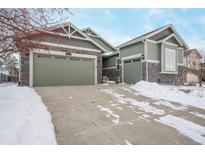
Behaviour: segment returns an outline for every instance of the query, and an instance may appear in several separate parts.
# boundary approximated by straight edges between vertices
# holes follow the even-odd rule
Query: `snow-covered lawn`
[[[47,110],[46,106],[43,104],[41,99],[33,89],[26,87],[17,87],[16,85],[9,83],[11,84],[0,84],[0,144],[56,144],[54,129],[51,119],[50,113]]]
[[[179,103],[185,106],[190,106],[197,107],[203,109],[205,109],[205,88],[203,87],[185,86],[180,86],[164,85],[160,85],[156,83],[143,81],[141,81],[130,87],[140,93],[142,95],[150,97],[155,99],[159,99],[166,100]]]
[[[165,124],[176,129],[182,134],[190,138],[199,143],[204,144],[205,144],[205,128],[200,125],[194,123],[190,121],[186,120],[182,118],[171,115],[168,115],[161,117],[159,119],[155,120],[161,123]]]

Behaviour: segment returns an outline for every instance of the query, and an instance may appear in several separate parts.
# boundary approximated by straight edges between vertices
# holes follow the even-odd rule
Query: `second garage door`
[[[88,85],[95,84],[95,63],[94,59],[82,58],[77,57],[61,56],[54,55],[38,54],[34,54],[33,57],[33,86],[52,86],[73,85]]]
[[[123,65],[123,80],[124,80],[123,82],[130,84],[134,84],[139,81],[141,80],[141,59],[132,59],[130,60],[125,60],[123,63],[124,67]]]

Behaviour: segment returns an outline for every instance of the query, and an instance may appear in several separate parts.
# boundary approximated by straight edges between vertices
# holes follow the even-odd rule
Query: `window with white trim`
[[[165,48],[165,71],[170,72],[176,72],[176,50],[168,48]]]

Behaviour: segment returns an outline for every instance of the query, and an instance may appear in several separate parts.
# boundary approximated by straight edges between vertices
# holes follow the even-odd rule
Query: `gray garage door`
[[[33,86],[51,86],[72,85],[90,85],[95,83],[95,77],[94,59],[92,59],[64,56],[51,55],[39,54],[34,54],[33,63]]]
[[[139,81],[141,80],[141,59],[133,59],[131,60],[125,60],[124,63],[124,82],[130,84],[134,84]]]

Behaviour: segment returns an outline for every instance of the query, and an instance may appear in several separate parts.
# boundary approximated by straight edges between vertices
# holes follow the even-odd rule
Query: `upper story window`
[[[168,48],[165,48],[165,71],[168,72],[176,72],[176,50]]]

